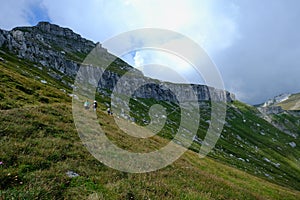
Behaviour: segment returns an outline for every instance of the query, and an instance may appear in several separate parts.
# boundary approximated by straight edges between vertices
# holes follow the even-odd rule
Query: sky
[[[300,1],[296,0],[175,0],[88,0],[84,1],[78,0],[0,0],[0,28],[9,30],[17,26],[35,25],[40,21],[46,21],[70,28],[90,40],[102,42],[124,32],[142,28],[160,28],[175,31],[193,40],[205,50],[220,72],[226,89],[231,92],[235,93],[238,99],[250,104],[257,104],[282,93],[293,93],[300,92],[300,30]],[[170,81],[176,81],[176,77],[169,73],[170,69],[183,74],[192,82],[203,83],[202,77],[195,77],[191,66],[166,53],[148,50],[133,51],[123,57],[127,62],[140,69],[148,76]],[[168,67],[154,68],[143,67],[153,63]]]

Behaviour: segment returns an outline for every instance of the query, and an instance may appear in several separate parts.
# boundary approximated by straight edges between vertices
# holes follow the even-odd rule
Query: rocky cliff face
[[[263,107],[258,107],[258,110],[262,113],[267,115],[278,114],[282,113],[285,111],[279,106],[261,106]]]
[[[60,72],[66,76],[73,78],[75,77],[82,62],[85,58],[96,45],[95,43],[84,38],[67,28],[63,28],[47,22],[39,22],[36,26],[30,27],[17,27],[10,31],[0,30],[0,49],[16,54],[20,58],[29,60],[45,67],[48,67]],[[89,81],[93,82],[97,81],[99,90],[105,89],[112,90],[125,72],[130,70],[135,72],[136,76],[132,76],[124,80],[124,86],[119,90],[126,90],[125,84],[131,87],[138,83],[149,81],[150,79],[142,76],[142,73],[137,70],[133,70],[133,68],[123,61],[110,54],[98,44],[100,46],[101,56],[104,59],[108,57],[115,60],[114,63],[114,69],[105,71],[101,80],[99,81],[94,77]],[[140,88],[134,92],[135,96],[143,98],[154,98],[158,100],[176,101],[176,98],[172,92],[167,88],[155,83],[158,80],[153,80],[154,84],[148,84]],[[216,89],[201,85],[191,85],[200,101],[205,100],[210,100],[213,94],[214,99],[222,99],[226,98],[227,101],[231,101],[235,99],[234,95],[228,92],[221,91]],[[181,96],[187,100],[191,94],[188,90],[188,86],[183,84],[172,84],[168,83],[167,86]],[[62,76],[52,76],[58,79]]]
[[[60,71],[69,76],[74,76],[79,68],[79,63],[83,60],[84,56],[88,53],[95,47],[94,43],[83,38],[68,28],[64,28],[45,22],[40,22],[37,26],[31,27],[17,27],[10,31],[0,30],[0,47],[4,48],[17,55],[21,58],[26,59],[57,70]]]

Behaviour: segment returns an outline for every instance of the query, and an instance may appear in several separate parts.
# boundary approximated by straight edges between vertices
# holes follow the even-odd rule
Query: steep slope
[[[294,94],[290,95],[281,95],[277,96],[280,97],[286,96],[283,98],[278,98],[281,100],[277,101],[276,102],[276,97],[272,100],[267,101],[270,102],[274,102],[271,104],[266,103],[262,106],[258,107],[258,108],[262,115],[262,117],[278,129],[290,136],[290,141],[285,143],[291,146],[289,147],[296,148],[298,144],[299,146],[300,123],[300,114],[297,103],[299,99],[299,94]]]
[[[210,153],[209,157],[201,160],[195,152],[198,152],[210,122],[210,99],[206,86],[193,86],[198,93],[201,116],[198,132],[190,149],[182,158],[167,168],[151,173],[137,175],[119,172],[106,167],[92,157],[80,141],[74,126],[71,111],[72,84],[80,63],[89,50],[95,45],[69,30],[47,23],[40,23],[35,27],[25,27],[0,32],[0,106],[1,166],[1,197],[6,198],[47,198],[51,199],[68,198],[84,198],[88,196],[108,199],[141,198],[168,199],[227,199],[231,198],[246,199],[298,199],[300,187],[300,159],[298,129],[296,113],[290,118],[290,111],[265,116],[277,118],[280,125],[288,119],[290,134],[279,126],[274,126],[267,121],[261,118],[261,113],[255,108],[234,100],[233,95],[227,92],[228,107],[225,127],[215,149]],[[165,127],[158,135],[148,140],[137,140],[127,136],[116,127],[113,117],[107,116],[105,110],[110,103],[109,94],[121,75],[132,68],[117,57],[107,71],[105,80],[99,84],[100,93],[96,95],[100,108],[97,114],[99,121],[112,141],[126,149],[143,152],[148,152],[163,146],[174,137],[174,133],[177,129],[181,114],[177,104],[172,101],[172,96],[162,97],[160,88],[150,87],[150,97],[141,92],[131,100],[131,116],[122,116],[120,112],[113,114],[122,120],[141,125],[149,123],[150,119],[148,114],[150,106],[157,103],[163,105],[170,113]],[[70,178],[65,174],[69,171],[79,173],[79,177]],[[114,56],[102,48],[103,59]],[[139,78],[143,75],[138,72],[135,78]]]
[[[284,114],[273,115],[273,121],[271,123],[263,119],[261,113],[254,107],[236,101],[232,103],[228,103],[227,113],[225,125],[220,138],[217,143],[215,149],[208,155],[211,157],[252,174],[260,177],[275,183],[298,189],[300,189],[299,180],[300,182],[300,160],[299,137],[298,127],[296,119],[299,121],[299,117],[295,116],[291,119],[289,114]],[[180,122],[180,111],[173,105],[163,102],[152,100],[137,99],[132,101],[132,116],[135,122],[139,124],[147,123],[150,119],[147,115],[145,117],[144,113],[148,113],[149,108],[152,104],[159,103],[172,112],[168,116],[171,120],[158,135],[171,139],[176,131]],[[198,152],[205,136],[210,123],[210,106],[209,102],[202,101],[200,106],[201,118],[197,135],[190,149],[196,152]],[[282,120],[290,121],[288,130],[282,129]],[[278,123],[281,127],[273,125],[276,119],[282,119]]]
[[[280,186],[233,168],[210,158],[200,159],[196,153],[189,151],[172,165],[152,173],[140,174],[132,174],[120,172],[106,167],[90,155],[80,141],[73,123],[71,112],[71,98],[68,94],[70,90],[58,81],[49,76],[47,72],[34,67],[34,64],[6,53],[0,52],[5,61],[0,63],[0,91],[1,95],[0,136],[0,164],[0,198],[5,199],[90,199],[297,199],[300,194],[298,191]],[[109,136],[121,147],[144,151],[149,150],[151,146],[158,146],[165,143],[166,139],[157,136],[151,140],[140,143],[129,139],[122,136],[122,132],[115,127],[113,118],[105,114],[106,106],[101,103],[97,114],[100,122]],[[241,109],[252,109],[238,102],[237,107]],[[68,177],[67,172],[72,173],[73,177]],[[105,98],[98,101],[106,102]],[[236,153],[241,152],[232,150]]]

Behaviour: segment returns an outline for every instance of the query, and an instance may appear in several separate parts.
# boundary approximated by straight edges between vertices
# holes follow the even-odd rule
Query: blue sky
[[[0,28],[8,30],[16,26],[35,25],[39,21],[48,21],[71,29],[89,39],[102,42],[125,31],[129,31],[139,28],[159,28],[172,30],[185,35],[195,41],[205,49],[218,68],[222,76],[226,89],[235,93],[240,100],[253,104],[260,103],[271,97],[283,93],[289,93],[300,92],[300,58],[300,28],[299,24],[300,14],[300,1],[296,0],[193,0],[180,1],[176,0],[121,0],[108,1],[102,0],[88,0],[84,1],[72,0],[12,0],[8,1],[0,0]],[[190,78],[192,82],[203,82],[194,77],[188,66],[164,55],[147,51],[132,53],[125,58],[133,64],[131,65],[141,66],[155,61],[161,64],[170,65],[180,73],[183,73]],[[164,69],[155,69],[143,68],[144,72],[148,75],[171,81],[173,77]]]
[[[39,4],[31,4],[29,7],[29,9],[31,13],[32,14],[28,15],[28,19],[27,20],[30,25],[34,25],[39,21],[51,21],[51,20],[48,15],[46,8],[42,6]]]

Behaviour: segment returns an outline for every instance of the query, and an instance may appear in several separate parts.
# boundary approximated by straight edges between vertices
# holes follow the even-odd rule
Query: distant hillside
[[[286,110],[300,110],[300,95],[299,93],[297,94],[293,94],[287,99],[277,104],[279,106]]]
[[[260,105],[258,106],[264,108],[280,107],[284,110],[293,110],[295,111],[300,110],[300,93],[296,93],[298,94],[282,94],[275,97],[271,99]]]
[[[258,110],[262,113],[262,117],[265,119],[275,127],[298,140],[298,139],[300,132],[300,108],[298,104],[299,104],[300,96],[299,94],[283,94],[269,100],[265,103],[260,106],[258,106]],[[292,142],[288,144],[292,145],[290,146],[295,146],[296,144],[297,143]]]

